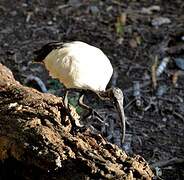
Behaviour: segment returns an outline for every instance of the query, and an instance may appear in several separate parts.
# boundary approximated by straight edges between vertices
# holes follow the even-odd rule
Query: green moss
[[[54,90],[56,90],[64,88],[63,84],[61,84],[59,80],[55,79],[50,79],[47,81],[49,89]]]

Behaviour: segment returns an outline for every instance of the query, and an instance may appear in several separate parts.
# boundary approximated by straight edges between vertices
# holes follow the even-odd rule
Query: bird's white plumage
[[[44,60],[45,65],[49,72],[52,77],[57,78],[68,88],[87,89],[94,91],[105,91],[107,85],[112,75],[113,71],[112,65],[106,55],[99,49],[95,47],[79,41],[75,41],[73,42],[64,44],[64,47],[57,49],[52,50],[46,57]]]

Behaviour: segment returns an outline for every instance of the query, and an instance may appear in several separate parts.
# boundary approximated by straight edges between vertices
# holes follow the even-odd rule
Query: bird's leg
[[[90,115],[95,116],[99,119],[97,120],[101,120],[99,121],[104,122],[103,119],[103,117],[102,117],[91,107],[87,105],[83,102],[84,95],[84,91],[83,91],[80,96],[78,102],[79,106],[80,106],[84,109],[88,110],[88,112],[86,116],[85,114],[85,118],[88,118]]]
[[[70,116],[72,120],[71,124],[72,122],[73,126],[79,127],[83,127],[84,126],[80,124],[79,120],[74,118],[71,113],[69,107],[68,98],[69,90],[66,90],[65,94],[64,95],[64,106],[66,109],[69,116]]]
[[[64,105],[67,110],[69,108],[68,101],[68,95],[69,91],[67,90],[66,89],[64,96]]]
[[[85,109],[90,110],[90,107],[83,102],[84,97],[84,93],[82,92],[80,95],[79,100],[78,98],[78,103],[81,107]]]

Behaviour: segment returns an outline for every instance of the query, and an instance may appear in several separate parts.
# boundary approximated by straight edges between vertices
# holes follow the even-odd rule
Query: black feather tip
[[[34,59],[35,62],[42,62],[50,52],[54,49],[60,48],[63,47],[63,43],[59,42],[51,42],[47,44],[42,47],[42,48],[37,50],[33,52],[35,56]]]

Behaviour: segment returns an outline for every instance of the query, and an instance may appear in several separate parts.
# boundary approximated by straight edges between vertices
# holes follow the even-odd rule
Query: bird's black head
[[[35,56],[34,59],[35,62],[43,62],[43,61],[46,57],[52,50],[57,48],[62,47],[63,43],[57,42],[52,42],[50,43],[49,43],[45,45],[40,49],[37,50],[33,52]]]
[[[113,103],[113,104],[117,102],[118,101],[123,101],[123,93],[121,89],[116,87],[113,87],[109,89],[106,91],[106,95],[108,99],[109,98]]]

